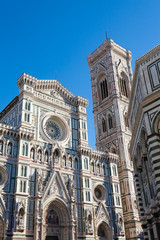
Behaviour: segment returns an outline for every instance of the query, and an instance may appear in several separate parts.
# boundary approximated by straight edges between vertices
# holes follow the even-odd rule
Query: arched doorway
[[[4,223],[1,217],[0,218],[0,240],[3,240],[4,238]]]
[[[66,206],[59,200],[55,200],[53,201],[45,207],[44,215],[43,220],[43,230],[42,232],[46,234],[43,236],[43,240],[69,240],[70,224],[68,211]]]
[[[107,223],[103,222],[99,225],[97,234],[98,236],[98,240],[111,240],[111,234],[110,229]]]

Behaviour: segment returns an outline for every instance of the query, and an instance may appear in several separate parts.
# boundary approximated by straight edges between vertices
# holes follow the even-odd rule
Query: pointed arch
[[[101,121],[102,123],[102,129],[104,133],[105,133],[107,129],[106,128],[106,122],[104,118],[103,117]]]

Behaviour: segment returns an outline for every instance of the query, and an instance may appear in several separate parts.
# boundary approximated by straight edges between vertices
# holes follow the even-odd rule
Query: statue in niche
[[[25,213],[23,208],[20,208],[19,212],[18,213],[17,226],[18,231],[24,231],[24,215]]]
[[[8,155],[12,155],[12,144],[11,141],[8,145]]]
[[[53,162],[56,164],[60,163],[59,162],[59,151],[56,149],[53,154]]]
[[[44,177],[42,172],[40,170],[37,174],[37,178],[38,188],[38,193],[41,193],[42,192],[44,187],[43,183]]]
[[[120,234],[123,230],[123,217],[121,213],[119,213],[118,216],[118,222],[119,232]]]
[[[35,152],[33,148],[31,150],[31,157],[30,155],[31,159],[33,159],[34,161],[35,156]]]
[[[0,154],[4,153],[3,152],[3,141],[0,141]]]
[[[90,210],[89,212],[87,221],[88,227],[88,233],[91,233],[89,234],[93,233],[92,226],[92,214]]]

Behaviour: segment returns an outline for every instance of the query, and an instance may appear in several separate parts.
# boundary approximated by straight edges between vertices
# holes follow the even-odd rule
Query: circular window
[[[8,172],[5,167],[1,166],[0,167],[0,188],[4,187],[6,184],[8,180]]]
[[[104,186],[102,185],[97,185],[94,190],[94,194],[96,201],[105,201],[106,199],[106,190]]]
[[[64,142],[68,141],[69,137],[69,130],[67,122],[60,116],[56,114],[50,113],[48,113],[43,117],[42,122],[42,130],[44,135],[47,139],[48,140],[53,142],[57,141],[60,142]]]

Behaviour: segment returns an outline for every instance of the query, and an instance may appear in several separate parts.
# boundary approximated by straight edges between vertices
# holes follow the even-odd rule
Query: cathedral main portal
[[[64,240],[69,240],[69,229],[70,229],[68,212],[66,206],[61,202],[57,200],[55,200],[51,202],[46,208],[43,220],[43,231],[41,232],[45,233],[45,236],[43,236],[43,240],[61,240],[66,239]]]

